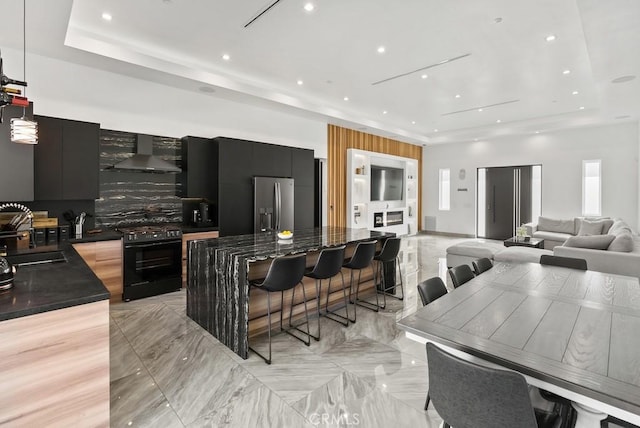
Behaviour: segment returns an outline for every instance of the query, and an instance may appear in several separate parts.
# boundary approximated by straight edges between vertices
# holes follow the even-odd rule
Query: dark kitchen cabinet
[[[291,148],[291,157],[292,175],[297,185],[308,186],[314,186],[314,154],[313,150],[296,148]]]
[[[182,196],[188,198],[203,198],[212,201],[216,201],[218,197],[218,152],[216,148],[216,144],[209,139],[189,136],[182,138]]]
[[[291,148],[289,147],[259,143],[255,143],[253,149],[251,170],[254,176],[281,177],[292,177],[292,161]]]
[[[5,106],[3,113],[3,121],[0,125],[0,202],[11,201],[29,201],[33,200],[33,167],[34,146],[27,144],[19,144],[11,142],[10,137],[10,122],[12,118],[20,118],[23,114],[23,108],[14,106]],[[30,105],[27,109],[26,113],[27,117],[32,117],[32,106]]]
[[[218,195],[217,204],[220,236],[227,236],[253,233],[254,200],[252,178],[256,176],[281,177],[294,178],[294,221],[296,229],[309,228],[313,227],[314,210],[313,183],[314,159],[312,150],[302,149],[223,137],[218,137],[213,139],[218,151]]]
[[[294,188],[294,223],[296,229],[305,229],[314,227],[314,212],[315,208],[314,203],[314,186],[305,186],[295,183]]]
[[[215,139],[218,146],[219,162],[219,183],[235,183],[241,181],[251,182],[251,178],[255,175],[251,170],[253,147],[254,143],[249,141],[227,138],[222,138],[219,137]]]
[[[39,131],[39,143],[34,150],[34,200],[84,200],[95,199],[99,197],[99,124],[47,117],[37,116]]]
[[[220,236],[227,236],[247,234],[253,233],[253,190],[251,182],[242,181],[237,183],[222,183],[219,188],[219,198],[218,202],[219,210],[218,215]]]

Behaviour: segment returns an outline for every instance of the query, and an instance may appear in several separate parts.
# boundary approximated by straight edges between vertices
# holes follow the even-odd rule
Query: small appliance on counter
[[[199,205],[200,219],[201,222],[206,223],[210,222],[209,209],[209,204],[205,202],[201,202]]]
[[[0,291],[8,290],[13,287],[13,281],[16,270],[14,266],[11,265],[5,257],[0,257]]]
[[[184,224],[186,225],[198,227],[211,227],[215,225],[215,218],[216,216],[215,205],[205,199],[199,198],[194,198],[186,199],[183,199],[183,212]]]

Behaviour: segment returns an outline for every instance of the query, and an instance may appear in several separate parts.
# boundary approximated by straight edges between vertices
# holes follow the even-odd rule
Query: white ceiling
[[[213,88],[214,95],[325,118],[329,122],[422,145],[490,138],[499,135],[525,133],[630,120],[640,118],[640,0],[282,0],[245,29],[244,24],[275,0],[27,0],[27,37],[28,51],[172,85],[202,94],[201,87]],[[22,21],[16,18],[0,27],[0,46],[22,48]],[[22,17],[22,0],[3,0],[4,16]],[[615,84],[611,80],[626,75],[638,76],[629,82]],[[312,13],[303,9],[306,2],[316,5]],[[112,15],[112,21],[102,19],[104,11]],[[553,42],[545,41],[549,34],[557,36]],[[386,47],[383,55],[376,51],[379,46]],[[377,84],[372,84],[399,75],[403,76]]]

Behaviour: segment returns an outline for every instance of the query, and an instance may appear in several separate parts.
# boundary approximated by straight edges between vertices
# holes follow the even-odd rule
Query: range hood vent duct
[[[112,166],[113,169],[134,171],[157,172],[170,172],[177,173],[182,170],[173,164],[162,159],[152,154],[153,137],[149,135],[137,134],[137,145],[136,154],[129,158]]]

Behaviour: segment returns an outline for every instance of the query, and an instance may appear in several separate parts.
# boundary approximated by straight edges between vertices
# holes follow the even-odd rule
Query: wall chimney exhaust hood
[[[181,172],[181,169],[173,164],[153,155],[152,150],[153,137],[149,135],[137,134],[137,146],[136,153],[131,157],[112,166],[113,169],[135,171],[158,172]]]

